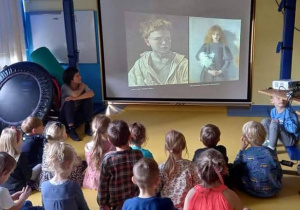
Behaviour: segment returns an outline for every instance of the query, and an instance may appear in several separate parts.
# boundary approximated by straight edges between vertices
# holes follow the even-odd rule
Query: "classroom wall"
[[[280,55],[275,52],[278,41],[282,41],[283,19],[283,15],[277,11],[278,7],[275,0],[256,0],[255,17],[254,57],[252,72],[252,102],[256,105],[262,105],[269,104],[269,97],[258,93],[257,91],[271,86],[273,80],[278,80],[279,78],[281,53]],[[25,4],[26,11],[41,11],[62,10],[62,0],[29,0],[29,2]],[[292,70],[292,80],[300,80],[300,32],[295,30],[294,39],[294,46]],[[75,10],[97,10],[97,0],[74,0],[74,4]],[[300,3],[298,2],[297,6],[295,26],[300,28]]]

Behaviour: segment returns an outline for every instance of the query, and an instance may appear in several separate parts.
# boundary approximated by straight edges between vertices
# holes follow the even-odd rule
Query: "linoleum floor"
[[[202,143],[199,140],[199,133],[200,129],[204,124],[211,123],[217,125],[221,131],[221,139],[219,143],[225,146],[228,154],[229,162],[233,162],[240,147],[241,130],[244,123],[252,120],[261,121],[263,117],[228,117],[226,107],[216,106],[190,106],[138,105],[129,105],[122,109],[112,105],[108,109],[111,119],[120,119],[124,120],[129,124],[137,121],[145,125],[147,132],[148,141],[144,147],[150,150],[153,154],[156,161],[161,164],[168,157],[164,150],[164,138],[167,132],[173,129],[177,130],[183,133],[187,141],[188,152],[184,157],[188,159],[192,159],[196,149],[203,147]],[[283,175],[283,187],[281,191],[277,196],[270,198],[257,198],[249,196],[237,190],[235,190],[242,200],[243,205],[254,210],[263,210],[267,209],[278,210],[286,209],[293,210],[300,210],[300,197],[298,193],[300,189],[300,176]],[[84,194],[90,209],[94,210],[99,209],[96,200],[97,192],[92,190],[83,189]],[[84,159],[84,146],[92,137],[85,136],[82,142],[75,142],[69,139],[66,141],[73,145],[80,156]],[[287,155],[283,146],[277,146],[279,160],[289,160]],[[41,205],[41,197],[40,193],[35,192],[29,198],[36,205]],[[283,166],[281,168],[296,171],[296,163],[293,168]],[[83,136],[83,127],[79,127],[79,133]]]

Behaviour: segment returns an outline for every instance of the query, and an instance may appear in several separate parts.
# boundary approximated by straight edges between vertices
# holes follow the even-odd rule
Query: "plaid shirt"
[[[137,161],[143,157],[142,153],[138,150],[134,150],[130,148],[123,151],[114,151],[106,154],[102,162],[100,173],[99,187],[98,190],[97,201],[100,206],[106,206],[113,207],[122,206],[123,202],[127,199],[136,196],[138,193],[138,187],[132,183],[133,170],[133,166]]]

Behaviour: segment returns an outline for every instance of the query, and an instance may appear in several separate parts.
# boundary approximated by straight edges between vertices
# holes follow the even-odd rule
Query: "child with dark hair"
[[[14,194],[10,195],[9,190],[5,188],[0,186],[0,209],[20,209],[25,210],[25,204],[27,207],[32,206],[31,202],[26,200],[30,195],[31,194],[31,190],[28,186],[24,188],[20,191],[14,193]],[[12,156],[5,152],[0,152],[0,184],[2,184],[7,181],[10,176],[11,173],[13,172],[17,165],[16,161]],[[16,204],[13,200],[17,200]]]
[[[170,198],[163,198],[155,196],[155,190],[159,183],[159,172],[158,165],[154,159],[150,158],[141,158],[138,162],[134,164],[132,182],[138,186],[140,191],[139,196],[126,200],[123,206],[122,210],[129,210],[133,209],[138,210],[142,210],[146,209],[153,210],[157,209],[172,210],[174,209],[174,205]]]
[[[220,136],[221,134],[220,130],[216,125],[210,124],[206,124],[201,128],[200,135],[200,141],[204,144],[205,148],[198,149],[196,150],[193,158],[193,162],[195,162],[197,158],[201,153],[210,148],[213,148],[217,150],[223,154],[224,156],[225,161],[228,165],[228,160],[226,148],[222,145],[217,145],[220,140]]]
[[[142,148],[142,146],[146,141],[146,130],[145,126],[140,123],[136,122],[129,126],[129,128],[131,135],[130,144],[132,149],[141,151],[144,157],[149,158],[153,158],[153,156],[151,152],[149,150]]]
[[[243,191],[253,196],[260,197],[270,197],[276,195],[280,191],[282,186],[281,182],[282,176],[282,170],[279,162],[277,156],[276,151],[262,145],[264,141],[266,136],[266,132],[263,125],[261,123],[253,121],[245,123],[242,129],[243,134],[241,138],[241,148],[234,162],[232,173],[237,186],[239,188]],[[248,145],[251,145],[248,149]]]
[[[77,68],[73,67],[69,67],[64,71],[63,78],[64,83],[61,88],[62,95],[61,106],[59,117],[59,121],[63,122],[66,125],[68,133],[71,139],[75,141],[80,141],[80,137],[78,135],[76,131],[76,125],[83,123],[85,123],[85,133],[91,137],[92,133],[90,127],[90,123],[92,116],[93,107],[93,103],[92,99],[95,93],[85,84],[81,81],[81,77]]]
[[[187,147],[185,138],[183,134],[175,130],[171,130],[165,137],[165,150],[169,152],[169,156],[165,162],[159,165],[161,181],[159,188],[162,197],[169,197],[173,201],[175,208],[182,209],[184,205],[184,201],[185,197],[190,189],[199,183],[199,178],[196,172],[195,166],[192,161],[182,158],[182,154],[184,150],[187,151]]]
[[[185,199],[184,206],[184,210],[218,210],[216,209],[229,210],[233,209],[237,210],[241,210],[242,206],[241,201],[235,192],[227,188],[224,184],[222,176],[227,173],[227,165],[222,154],[218,151],[214,149],[207,149],[199,155],[196,161],[197,170],[200,178],[200,183],[191,189],[188,193]]]
[[[22,131],[26,134],[23,135],[23,143],[21,149],[21,151],[27,155],[28,161],[29,166],[31,169],[37,165],[42,163],[43,149],[45,138],[43,135],[44,128],[43,121],[37,117],[29,116],[22,122],[21,127]]]
[[[129,146],[130,134],[129,128],[126,122],[119,120],[115,120],[110,123],[107,132],[108,140],[116,147],[116,151],[112,151],[104,156],[101,166],[98,192],[97,201],[101,209],[121,209],[123,204],[126,199],[138,195],[138,188],[131,182],[131,178],[133,174],[132,170],[134,165],[137,161],[143,157],[142,153],[138,150],[134,150]]]

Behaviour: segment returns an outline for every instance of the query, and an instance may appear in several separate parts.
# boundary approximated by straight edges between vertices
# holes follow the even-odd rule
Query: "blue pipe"
[[[284,15],[283,36],[283,41],[278,43],[277,48],[277,52],[278,54],[281,50],[281,56],[280,75],[280,79],[291,79],[292,56],[293,50],[293,40],[294,34],[295,18],[296,4],[296,0],[282,0],[279,6],[278,10],[280,13],[284,7]]]
[[[75,21],[75,16],[74,11],[73,0],[63,0],[63,9],[65,26],[66,38],[67,47],[68,55],[68,59],[69,67],[78,67],[79,58],[79,54],[77,46],[76,30]]]

